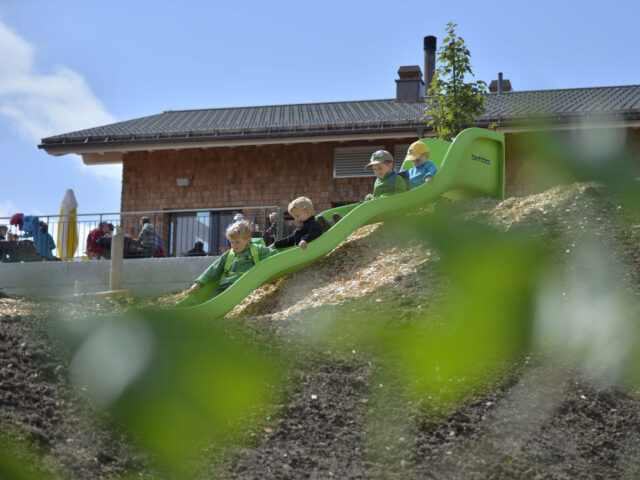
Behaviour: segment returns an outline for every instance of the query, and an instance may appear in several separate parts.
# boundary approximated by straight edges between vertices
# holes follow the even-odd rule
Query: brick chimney
[[[425,89],[428,91],[435,72],[436,56],[436,46],[437,42],[436,37],[432,36],[425,36],[424,39],[424,77]]]
[[[503,80],[503,74],[501,71],[498,75],[498,80],[492,80],[489,86],[489,90],[491,93],[495,93],[512,92],[512,87],[509,79]]]
[[[424,83],[422,79],[422,73],[419,66],[401,66],[398,71],[399,79],[396,80],[397,88],[396,101],[403,103],[410,103],[422,101],[424,97]]]

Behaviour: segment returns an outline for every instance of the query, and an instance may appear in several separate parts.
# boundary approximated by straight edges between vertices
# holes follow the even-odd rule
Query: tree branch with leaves
[[[435,72],[431,83],[428,87],[424,119],[431,118],[427,124],[436,131],[438,138],[449,141],[463,129],[475,126],[475,117],[483,114],[485,110],[487,86],[484,81],[465,83],[465,74],[473,75],[470,62],[470,52],[465,45],[464,40],[456,35],[455,30],[456,24],[449,22],[447,26],[447,35],[438,51],[437,61],[439,65]]]

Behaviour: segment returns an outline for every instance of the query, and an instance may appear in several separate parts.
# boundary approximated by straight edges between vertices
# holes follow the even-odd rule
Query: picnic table
[[[0,262],[25,262],[44,261],[48,259],[36,253],[33,241],[29,240],[13,240],[9,241],[0,241]]]
[[[124,236],[123,258],[140,258],[145,256],[143,247],[138,241],[128,236]],[[104,236],[99,239],[97,243],[103,247],[103,256],[108,259],[110,259],[112,238],[109,236]]]

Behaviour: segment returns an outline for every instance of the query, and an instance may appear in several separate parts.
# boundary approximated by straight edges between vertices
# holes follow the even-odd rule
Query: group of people
[[[286,232],[283,238],[276,240],[277,215],[274,211],[269,217],[271,225],[263,235],[264,245],[252,242],[253,225],[240,214],[236,215],[226,230],[226,235],[228,250],[200,275],[189,289],[189,293],[196,293],[202,285],[219,280],[219,286],[216,295],[229,287],[244,273],[257,263],[277,253],[276,249],[295,246],[306,249],[309,243],[316,239],[330,226],[325,218],[316,219],[312,201],[306,197],[299,197],[288,204],[288,211],[298,226],[292,233]],[[429,159],[429,147],[418,140],[411,145],[406,158],[413,162],[413,168],[407,171],[395,172],[393,156],[385,149],[374,152],[365,168],[372,169],[376,177],[372,194],[366,196],[365,201],[404,192],[426,183],[432,183],[438,167]],[[12,219],[24,232],[23,237],[33,237],[36,253],[49,260],[53,257],[52,252],[56,247],[54,240],[47,231],[47,225],[36,217],[17,214],[19,218]],[[137,241],[125,236],[125,251],[135,246],[143,257],[157,256],[162,242],[148,216],[141,218]],[[114,224],[100,221],[99,226],[89,232],[86,242],[86,254],[91,259],[108,258]],[[188,252],[188,256],[206,255],[202,242],[196,242],[193,249]],[[11,239],[6,226],[0,226],[0,241]],[[337,222],[340,217],[332,219]]]
[[[36,216],[25,215],[18,213],[12,216],[10,224],[15,226],[24,233],[18,235],[11,233],[7,225],[0,225],[0,241],[15,241],[25,239],[31,239],[36,253],[45,260],[60,260],[52,255],[56,247],[54,239],[48,232],[48,225]],[[142,217],[141,222],[141,229],[137,241],[125,235],[124,244],[124,257],[136,256],[143,257],[164,256],[162,249],[162,240],[151,223],[149,217]],[[87,237],[85,251],[89,259],[110,258],[111,237],[114,233],[114,225],[107,222],[100,222],[98,226],[90,231]]]
[[[391,195],[395,193],[401,193],[417,187],[426,183],[432,183],[434,177],[437,172],[437,167],[433,162],[429,160],[430,151],[427,145],[417,140],[410,146],[406,158],[413,162],[413,168],[407,171],[396,172],[394,168],[394,160],[392,155],[386,150],[381,150],[374,152],[365,168],[372,168],[377,178],[374,184],[374,188],[373,193],[367,196],[365,200]]]
[[[269,221],[269,226],[263,233],[257,232],[252,232],[252,238],[258,237],[261,238],[265,245],[269,245],[273,243],[277,235],[278,225],[278,212],[271,212],[268,217]],[[281,236],[286,236],[291,233],[291,229],[287,221],[283,217]],[[242,213],[236,213],[231,222],[227,227],[228,228],[235,223],[246,219]],[[186,256],[192,256],[192,251],[197,251],[198,244],[203,242],[196,242],[193,249],[188,252]],[[230,250],[231,246],[230,240],[225,236],[225,248]],[[290,217],[291,222],[295,222],[294,217]]]
[[[299,197],[288,204],[288,212],[299,226],[292,233],[279,240],[274,240],[277,214],[270,214],[271,230],[267,229],[268,237],[264,237],[266,245],[262,245],[252,242],[252,224],[242,217],[236,217],[226,230],[226,238],[231,248],[211,264],[195,281],[186,292],[190,294],[196,293],[205,285],[218,281],[218,287],[212,295],[215,296],[226,290],[246,272],[261,261],[278,253],[276,249],[296,246],[306,250],[309,243],[321,236],[325,229],[315,216],[312,201],[306,197]],[[413,167],[407,171],[395,172],[393,156],[385,149],[374,152],[365,168],[373,170],[376,176],[373,193],[366,197],[365,201],[404,192],[427,183],[432,183],[437,171],[436,165],[429,159],[430,151],[426,144],[418,141],[411,144],[406,158],[413,162]],[[340,220],[339,215],[334,221]]]
[[[19,235],[11,233],[7,225],[0,225],[0,241],[17,241],[21,239],[30,239],[33,243],[36,254],[46,260],[60,260],[53,256],[53,250],[57,249],[54,239],[48,232],[48,226],[46,222],[40,221],[37,216],[28,215],[26,216],[21,213],[15,213],[10,220],[10,224],[20,229],[23,233]]]
[[[100,222],[97,227],[91,230],[87,236],[85,253],[86,253],[89,259],[95,259],[106,258],[105,251],[104,242],[101,241],[102,238],[110,238],[114,232],[114,225],[106,222]]]
[[[128,236],[124,236],[124,250],[123,255],[125,258],[134,257],[145,257],[164,256],[162,249],[162,239],[151,222],[149,217],[145,216],[140,219],[140,231],[136,240]],[[106,259],[110,258],[111,239],[114,233],[114,225],[106,222],[100,222],[97,227],[91,230],[87,236],[85,252],[90,259]]]
[[[261,261],[278,253],[276,249],[294,246],[306,249],[309,243],[320,236],[323,232],[322,227],[315,218],[312,201],[305,197],[299,197],[291,202],[288,207],[288,211],[300,226],[291,234],[281,239],[272,241],[268,246],[252,242],[253,227],[247,219],[239,219],[227,227],[226,236],[231,247],[200,275],[189,289],[187,293],[197,293],[202,286],[215,281],[219,281],[218,287],[214,293],[215,296],[227,289],[248,270]]]

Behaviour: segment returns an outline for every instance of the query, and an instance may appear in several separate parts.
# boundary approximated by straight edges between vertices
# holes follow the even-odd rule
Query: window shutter
[[[396,169],[400,169],[402,165],[407,154],[409,148],[411,144],[396,144],[394,147],[394,162]]]
[[[353,147],[342,147],[334,149],[334,178],[370,177],[374,176],[373,170],[364,168],[369,162],[371,156],[375,151],[384,149],[384,145],[377,145],[373,146]]]

